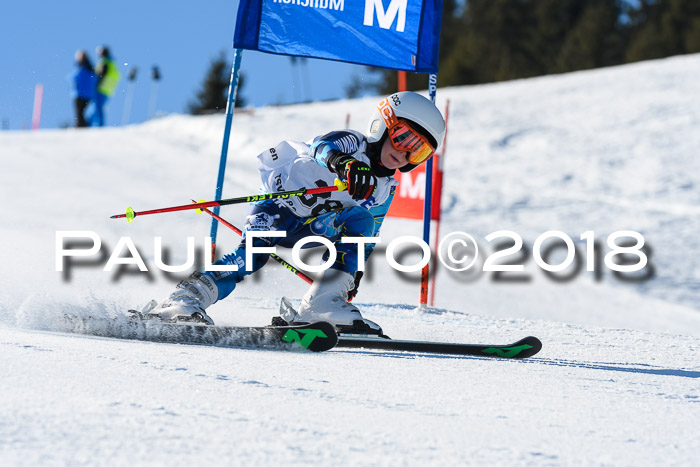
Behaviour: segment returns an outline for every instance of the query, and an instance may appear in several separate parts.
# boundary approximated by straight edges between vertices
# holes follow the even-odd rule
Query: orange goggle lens
[[[401,151],[406,151],[409,153],[408,160],[412,165],[417,165],[429,159],[434,153],[435,149],[425,137],[417,132],[406,123],[402,121],[399,121],[388,129],[390,141],[395,149]]]

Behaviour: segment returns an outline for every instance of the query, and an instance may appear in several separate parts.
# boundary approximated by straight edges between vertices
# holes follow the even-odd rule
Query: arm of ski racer
[[[357,156],[364,153],[363,147],[358,136],[348,131],[335,131],[321,137],[311,145],[309,152],[316,162],[338,176],[340,179],[348,182],[348,193],[355,200],[369,199],[376,189],[377,179],[370,166]]]
[[[387,200],[380,205],[369,208],[370,213],[372,213],[374,220],[374,226],[373,237],[379,237],[379,233],[383,222],[393,200],[394,196],[394,190],[392,189],[391,193]],[[367,261],[375,246],[372,242],[365,244],[365,261]]]
[[[333,156],[337,157],[340,153],[352,157],[360,148],[360,141],[356,135],[347,131],[334,131],[318,138],[311,146],[309,150],[309,155],[314,158],[317,163],[322,166],[334,170],[329,164],[329,159]]]
[[[353,157],[360,149],[361,145],[361,141],[354,132],[346,131],[334,131],[318,138],[310,147],[309,153],[319,165],[329,168],[329,158],[341,154]],[[374,236],[378,236],[380,229],[394,196],[393,190],[388,199],[382,204],[369,209],[375,219]],[[365,244],[365,260],[367,260],[374,248],[374,244]]]

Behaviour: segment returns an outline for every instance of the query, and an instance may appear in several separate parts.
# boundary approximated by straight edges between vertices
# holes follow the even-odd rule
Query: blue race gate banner
[[[426,73],[438,73],[438,53],[442,8],[442,0],[241,0],[238,11],[233,47],[271,53],[327,59],[406,71]]]

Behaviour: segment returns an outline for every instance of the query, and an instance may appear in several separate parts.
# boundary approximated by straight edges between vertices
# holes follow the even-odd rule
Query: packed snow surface
[[[421,222],[388,218],[355,302],[393,338],[505,345],[527,335],[539,336],[545,346],[537,356],[521,361],[340,348],[322,354],[153,343],[62,333],[57,324],[65,313],[111,317],[165,296],[185,273],[165,273],[156,268],[156,236],[161,238],[165,263],[181,264],[187,261],[187,237],[194,237],[200,259],[211,218],[190,211],[138,217],[132,223],[108,218],[132,206],[136,211],[212,198],[225,117],[168,116],[140,125],[118,128],[0,133],[0,189],[6,204],[0,229],[0,353],[0,460],[3,465],[70,464],[381,464],[385,465],[524,464],[693,464],[700,449],[700,189],[700,56],[693,55],[612,68],[482,86],[439,89],[437,104],[442,110],[449,101],[441,239],[454,232],[471,233],[483,251],[478,266],[460,274],[438,266],[434,307],[419,309],[417,275],[394,272],[383,255],[389,241],[403,235],[422,236]],[[346,125],[362,131],[376,98],[256,109],[235,115],[223,197],[257,193],[259,183],[255,155],[283,139],[304,140]],[[217,324],[267,325],[283,295],[298,303],[307,285],[272,262],[209,311]],[[608,236],[617,231],[638,231],[645,239],[649,263],[641,273],[616,275],[601,262],[595,272],[586,271],[585,232],[593,232],[602,257],[609,251]],[[583,266],[558,273],[559,281],[544,274],[532,257],[536,238],[554,229],[572,237]],[[485,258],[498,248],[485,237],[506,229],[523,238],[526,249],[506,259],[526,266],[521,273],[478,272]],[[101,254],[88,258],[57,260],[57,232],[87,232],[101,238]],[[131,239],[150,271],[145,274],[133,266],[102,270],[114,251],[133,258],[127,248],[117,248],[123,236]],[[228,252],[238,244],[237,235],[219,226],[218,251]],[[241,227],[246,206],[222,207],[221,216]],[[406,264],[420,259],[416,249],[402,255]],[[563,250],[549,257],[552,264],[563,261]]]

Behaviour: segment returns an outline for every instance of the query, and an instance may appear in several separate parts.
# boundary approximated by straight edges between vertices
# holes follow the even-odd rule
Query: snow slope
[[[131,342],[15,330],[3,331],[2,347],[4,367],[0,453],[6,464],[121,464],[240,465],[311,464],[358,465],[559,464],[692,465],[700,447],[697,426],[699,398],[698,338],[622,330],[608,330],[545,322],[534,323],[452,316],[439,326],[459,326],[451,332],[464,339],[503,339],[524,328],[543,337],[546,343],[542,355],[523,362],[363,351],[334,351],[316,355]],[[440,317],[418,316],[436,328]],[[398,315],[405,321],[407,315],[385,310],[379,316]]]
[[[700,311],[699,227],[700,175],[696,153],[700,145],[700,56],[693,55],[620,67],[482,86],[439,89],[438,106],[450,100],[442,235],[462,230],[475,236],[486,253],[494,249],[484,238],[497,230],[515,230],[530,247],[542,232],[561,229],[577,241],[582,232],[593,231],[600,242],[617,230],[638,230],[652,248],[653,278],[635,283],[623,282],[603,268],[600,281],[584,270],[565,283],[555,282],[536,268],[531,256],[524,258],[526,282],[498,282],[488,273],[438,271],[436,308],[417,310],[417,277],[393,272],[383,257],[384,246],[399,235],[422,235],[420,222],[388,218],[356,302],[393,337],[505,344],[531,333],[545,343],[540,355],[522,362],[338,349],[322,355],[131,342],[56,333],[55,319],[67,311],[110,315],[167,295],[179,278],[154,268],[154,237],[160,236],[173,264],[185,262],[185,237],[194,236],[199,247],[209,231],[210,218],[189,212],[138,218],[132,224],[108,218],[129,205],[139,210],[212,197],[224,122],[223,116],[195,117],[176,115],[125,128],[0,133],[0,189],[6,202],[0,229],[0,344],[3,356],[0,365],[0,459],[6,464],[244,464],[257,463],[422,464],[573,464],[691,464],[698,450]],[[263,109],[235,116],[224,197],[258,192],[255,154],[284,138],[302,140],[343,126],[349,113],[352,127],[361,130],[376,98]],[[282,294],[299,300],[306,285],[272,263],[210,311],[219,324],[263,324],[269,321]],[[56,231],[93,231],[101,237],[103,257],[56,272]],[[122,236],[131,237],[151,271],[102,271],[106,261]],[[224,252],[236,246],[238,237],[220,227],[219,242]],[[240,226],[245,207],[226,207],[221,215]]]

